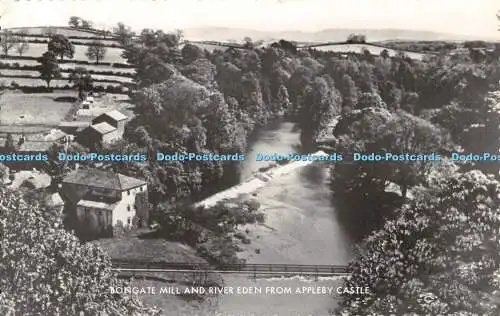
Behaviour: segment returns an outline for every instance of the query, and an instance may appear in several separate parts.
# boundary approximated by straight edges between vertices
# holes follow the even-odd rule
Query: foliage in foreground
[[[29,204],[18,194],[0,188],[0,315],[77,315],[83,311],[87,315],[156,315],[157,311],[145,307],[134,297],[129,297],[110,293],[110,288],[126,284],[119,281],[111,270],[111,259],[98,248],[89,244],[82,245],[75,236],[61,228],[61,222],[37,205]]]
[[[465,174],[459,174],[439,182],[432,189],[424,191],[410,203],[402,208],[395,219],[387,221],[384,228],[371,234],[359,248],[359,253],[351,264],[352,278],[346,281],[346,286],[369,287],[371,292],[367,295],[346,297],[341,304],[340,315],[500,315],[500,303],[495,297],[500,289],[496,275],[499,271],[500,259],[500,246],[498,232],[500,228],[500,183],[487,177],[479,171],[471,171]]]
[[[191,206],[184,206],[178,205],[174,207],[170,207],[165,204],[160,205],[157,211],[156,217],[162,228],[162,236],[169,239],[175,240],[179,240],[188,244],[196,249],[199,255],[214,265],[240,263],[241,261],[237,256],[238,247],[230,235],[236,232],[239,225],[252,224],[257,222],[261,223],[264,222],[264,214],[258,211],[259,205],[253,202],[245,202],[232,204],[219,203],[215,206],[204,209]]]

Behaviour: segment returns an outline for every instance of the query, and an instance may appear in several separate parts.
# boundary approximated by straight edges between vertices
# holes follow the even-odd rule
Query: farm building
[[[116,110],[115,110],[108,112],[101,115],[95,118],[92,122],[92,124],[97,124],[105,122],[116,128],[121,137],[123,135],[125,126],[127,121],[127,116]]]
[[[127,116],[118,111],[114,110],[96,117],[93,121],[91,125],[81,132],[78,137],[78,142],[87,147],[91,148],[98,144],[102,145],[109,144],[122,138],[127,120]]]
[[[85,229],[97,236],[106,236],[113,235],[113,227],[120,226],[131,228],[135,223],[138,226],[146,225],[148,221],[147,185],[145,181],[109,171],[94,169],[83,169],[79,168],[68,175],[63,179],[61,190],[61,195],[65,201],[68,210],[75,215],[78,223],[83,224]]]

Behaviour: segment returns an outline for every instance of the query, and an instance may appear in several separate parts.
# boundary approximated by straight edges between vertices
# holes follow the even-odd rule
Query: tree
[[[61,61],[65,57],[69,58],[73,58],[75,52],[74,45],[70,42],[68,38],[63,35],[56,34],[56,35],[51,36],[51,38],[48,44],[48,50],[54,52],[56,56],[59,56]]]
[[[380,54],[381,57],[385,59],[390,58],[390,55],[388,50],[387,49],[383,49]]]
[[[188,65],[184,67],[182,73],[188,78],[210,89],[214,89],[218,86],[215,80],[216,72],[216,66],[212,64],[209,60],[205,59],[197,59]]]
[[[500,245],[498,233],[500,226],[500,201],[499,196],[500,184],[478,171],[473,171],[463,174],[455,174],[451,177],[442,179],[429,189],[422,192],[411,202],[398,211],[396,218],[388,221],[381,230],[374,232],[364,240],[349,268],[353,276],[345,281],[345,286],[367,287],[371,290],[367,294],[345,296],[340,305],[339,315],[480,315],[491,316],[500,314],[500,306],[497,293],[500,287],[497,276],[500,269]]]
[[[403,111],[399,111],[385,124],[378,127],[376,132],[377,138],[373,145],[374,151],[379,151],[391,153],[426,154],[450,149],[449,135],[429,122]],[[381,171],[380,177],[384,178],[397,184],[401,187],[401,194],[405,198],[409,187],[422,183],[425,179],[425,170],[429,164],[435,164],[435,161],[415,160],[400,160],[396,161],[386,161],[378,163]]]
[[[246,37],[243,39],[244,47],[249,48],[253,48],[255,46],[252,39],[250,37]]]
[[[278,106],[278,110],[281,111],[286,111],[289,109],[290,105],[289,95],[286,86],[282,85],[279,88],[278,93],[276,98],[277,100]]]
[[[79,17],[75,16],[71,16],[68,23],[69,26],[74,28],[78,28],[80,25],[80,23],[82,19]]]
[[[19,314],[26,315],[77,315],[87,313],[94,314],[121,315],[119,314],[157,315],[158,311],[146,307],[134,296],[126,296],[114,293],[109,289],[128,285],[120,281],[113,272],[110,257],[92,243],[82,244],[79,239],[62,227],[62,219],[35,201],[25,201],[20,194],[0,188],[0,256],[2,258],[0,268],[0,287],[2,291],[2,304],[0,308],[0,314],[5,315]]]
[[[16,150],[15,142],[12,135],[9,133],[7,133],[6,138],[4,145],[4,149],[8,152],[15,152]]]
[[[38,71],[40,72],[41,76],[40,76],[42,80],[46,81],[48,89],[50,87],[50,83],[53,79],[61,77],[61,71],[57,59],[56,54],[52,51],[47,51],[41,57],[37,59],[40,64]]]
[[[184,63],[189,64],[196,60],[201,58],[205,58],[205,53],[202,49],[195,45],[188,43],[187,42],[181,50],[181,52]]]
[[[0,43],[2,51],[5,56],[8,56],[8,52],[16,45],[17,40],[16,36],[13,35],[13,32],[9,31],[3,31],[0,36]]]
[[[350,34],[347,39],[347,42],[350,43],[366,43],[366,36],[362,34]]]
[[[358,90],[355,83],[352,79],[348,74],[344,74],[341,81],[339,85],[339,90],[342,96],[343,103],[342,104],[343,110],[351,110],[357,107],[358,99]]]
[[[93,87],[93,80],[89,72],[86,68],[80,67],[78,67],[74,69],[69,78],[69,81],[74,84],[74,85],[78,90],[78,95],[80,100],[83,101],[85,97],[86,92],[90,91]]]
[[[0,163],[0,187],[3,184],[8,176],[8,169],[4,164]]]
[[[330,87],[324,77],[319,77],[314,80],[311,86],[306,90],[305,101],[301,112],[299,124],[301,128],[301,140],[303,145],[307,147],[314,143],[321,132],[324,132],[334,118],[340,111],[341,102],[340,95],[335,89]]]
[[[359,109],[368,108],[370,107],[387,108],[387,106],[378,93],[374,92],[365,92],[360,94],[356,107]]]
[[[29,48],[29,43],[26,41],[21,41],[17,43],[16,44],[16,50],[20,56],[23,56],[23,53],[27,51]]]
[[[113,28],[113,32],[117,37],[118,41],[123,45],[127,45],[131,44],[131,41],[134,35],[134,32],[132,32],[130,27],[126,26],[123,22],[119,22],[116,27]]]
[[[82,19],[81,22],[81,28],[84,29],[92,29],[93,23],[91,21],[85,20]]]
[[[100,41],[92,41],[88,47],[86,54],[87,57],[92,60],[95,60],[96,64],[99,64],[99,61],[103,59],[105,56],[107,50],[103,43]]]

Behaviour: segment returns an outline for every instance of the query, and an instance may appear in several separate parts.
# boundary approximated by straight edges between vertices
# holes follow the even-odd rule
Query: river
[[[263,189],[259,190],[254,198],[258,200],[266,217],[265,225],[250,225],[242,228],[252,242],[248,245],[242,245],[243,250],[239,255],[250,263],[295,264],[331,264],[346,265],[351,257],[352,242],[343,227],[338,223],[328,184],[328,171],[325,165],[312,164],[270,181]],[[308,315],[321,316],[328,315],[328,311],[335,307],[336,300],[332,295],[310,294],[273,295],[265,293],[265,288],[278,287],[294,289],[313,286],[336,287],[340,284],[340,278],[327,278],[316,281],[303,278],[279,279],[259,279],[255,281],[243,276],[225,276],[225,285],[233,288],[248,286],[262,289],[263,293],[254,295],[224,295],[218,299],[218,315],[252,315],[256,316],[273,315]],[[269,162],[255,161],[256,153],[286,153],[298,151],[299,132],[294,130],[294,124],[287,122],[276,122],[269,125],[257,134],[244,163],[241,176],[242,182],[261,168],[269,165]]]

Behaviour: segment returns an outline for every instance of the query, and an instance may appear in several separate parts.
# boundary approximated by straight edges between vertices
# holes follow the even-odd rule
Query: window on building
[[[131,206],[129,205],[128,204],[127,209],[130,213],[131,209]]]
[[[143,187],[141,185],[140,189],[141,193],[143,191]]]
[[[130,195],[130,190],[127,190],[127,195]]]
[[[127,219],[127,224],[130,225],[131,225],[131,219],[129,216]]]

